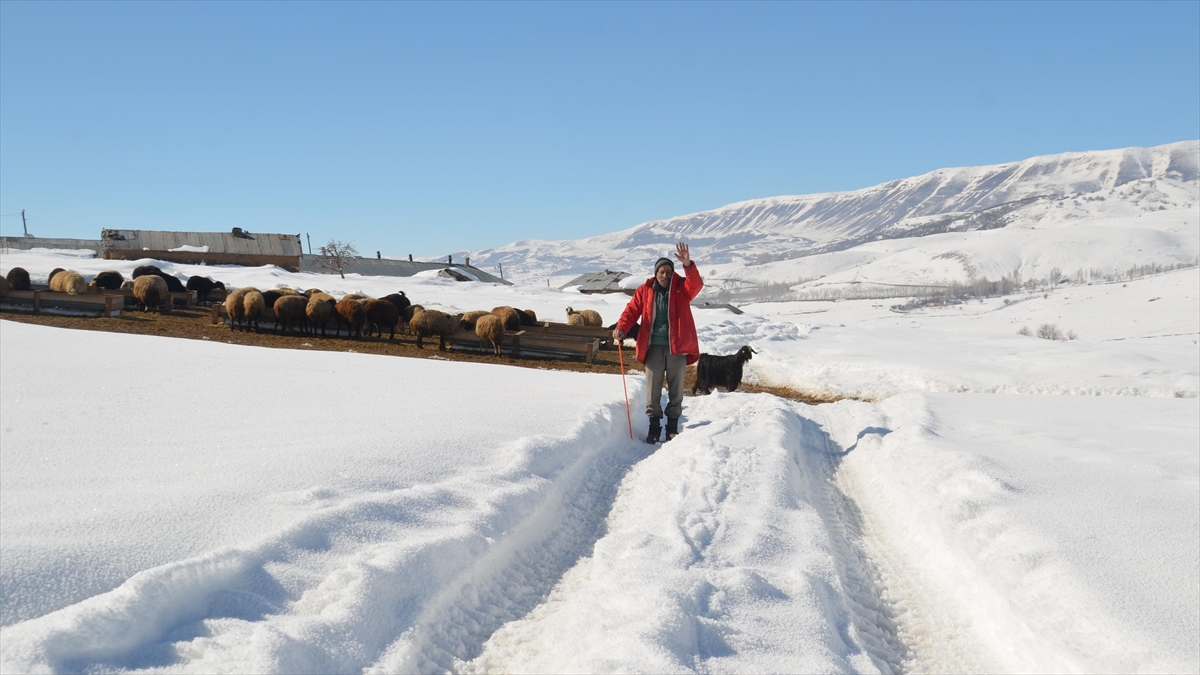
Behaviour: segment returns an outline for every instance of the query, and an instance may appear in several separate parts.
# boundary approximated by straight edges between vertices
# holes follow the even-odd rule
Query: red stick
[[[627,388],[625,378],[625,374],[623,358],[622,345],[623,340],[616,340],[618,348],[619,358],[621,366],[622,381],[625,394],[625,400],[627,412],[627,419],[629,426],[629,430],[631,441],[633,438],[631,416]]]

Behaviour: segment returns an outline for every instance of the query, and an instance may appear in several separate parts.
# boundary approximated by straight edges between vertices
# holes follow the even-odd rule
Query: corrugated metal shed
[[[449,268],[465,270],[471,275],[483,282],[511,285],[511,283],[471,266],[463,265],[449,265],[444,262],[427,262],[400,260],[387,258],[376,258],[354,257],[346,267],[345,272],[370,276],[383,276],[406,277],[422,272],[433,270],[438,271]],[[316,263],[320,256],[304,254],[300,260],[300,271],[331,274],[330,270],[321,267]]]
[[[103,230],[102,239],[105,249],[141,251],[169,251],[183,247],[207,247],[209,253],[263,256],[278,256],[297,257],[302,254],[300,235],[257,233],[249,233],[236,228],[230,232],[193,232],[126,230]]]
[[[608,270],[601,272],[594,272],[584,274],[559,287],[560,290],[575,287],[582,293],[614,293],[625,292],[618,283],[623,279],[629,277],[629,273],[619,271],[615,272]]]

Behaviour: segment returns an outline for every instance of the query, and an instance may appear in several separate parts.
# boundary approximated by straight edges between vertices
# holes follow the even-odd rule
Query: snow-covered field
[[[628,438],[620,377],[329,352],[295,351],[48,328],[0,320],[0,664],[2,672],[678,672],[883,671],[1197,672],[1200,662],[1200,274],[1193,268],[1122,284],[1064,287],[1051,293],[898,314],[886,302],[782,303],[695,312],[704,350],[727,353],[746,343],[758,350],[747,377],[804,391],[862,398],[814,407],[764,394],[720,393],[685,401],[684,434],[658,449]],[[553,318],[569,303],[615,319],[624,299],[440,280],[294,275],[271,268],[200,268],[163,264],[179,274],[210,273],[235,285],[291,285],[379,295],[401,289],[424,305],[462,311],[511,303]],[[137,265],[33,251],[0,255],[0,273],[21,264],[37,278],[60,266],[90,274]],[[1050,321],[1079,336],[1059,343],[1016,334]],[[641,378],[629,377],[630,398],[641,400]],[[646,432],[635,403],[635,435]]]

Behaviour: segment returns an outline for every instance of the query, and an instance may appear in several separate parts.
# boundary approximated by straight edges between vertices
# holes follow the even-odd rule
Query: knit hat
[[[657,260],[654,266],[654,273],[657,274],[658,270],[661,266],[666,265],[671,267],[672,271],[674,271],[674,264],[669,258],[663,257]]]

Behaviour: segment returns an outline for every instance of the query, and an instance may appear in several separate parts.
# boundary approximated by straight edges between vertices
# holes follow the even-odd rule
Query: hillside
[[[643,224],[629,229],[579,240],[524,240],[490,250],[457,252],[485,269],[503,263],[506,277],[519,283],[539,283],[548,277],[557,280],[604,268],[630,270],[645,269],[678,239],[689,241],[697,258],[724,271],[771,258],[792,258],[852,249],[879,240],[914,239],[949,233],[969,233],[999,229],[1035,229],[1044,222],[1084,224],[1088,221],[1145,217],[1138,227],[1192,232],[1181,239],[1163,243],[1162,250],[1184,249],[1183,258],[1195,257],[1197,187],[1200,176],[1200,141],[1192,140],[1149,148],[1132,148],[1042,156],[1018,162],[978,167],[948,168],[855,191],[765,198],[735,203],[716,209]],[[1078,264],[1085,268],[1108,263],[1088,259]],[[1159,249],[1147,253],[1162,257]]]

